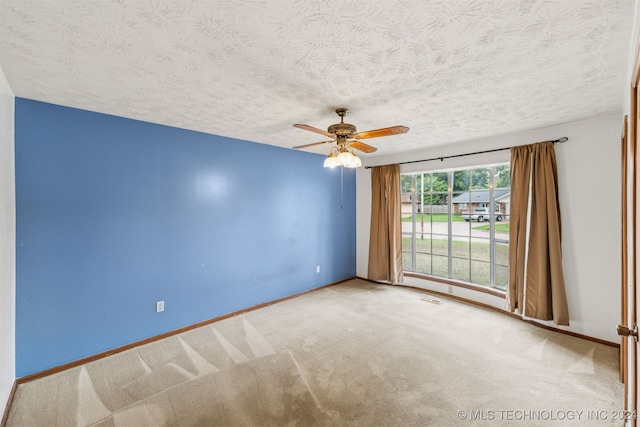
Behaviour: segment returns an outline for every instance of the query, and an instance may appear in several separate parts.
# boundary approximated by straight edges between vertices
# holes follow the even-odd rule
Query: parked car
[[[460,216],[467,222],[472,221],[476,221],[481,222],[490,220],[490,212],[489,208],[485,207],[479,207],[481,208],[476,208],[470,213],[464,213]],[[504,214],[497,208],[494,214],[496,221],[502,221]]]

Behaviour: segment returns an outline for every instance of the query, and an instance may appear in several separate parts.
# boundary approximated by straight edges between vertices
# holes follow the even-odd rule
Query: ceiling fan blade
[[[373,152],[377,151],[377,148],[359,141],[351,141],[349,145],[350,147],[363,152],[368,153],[373,153]]]
[[[393,127],[383,128],[379,129],[361,132],[352,135],[353,138],[362,139],[373,138],[394,135],[407,133],[409,130],[409,128],[405,126],[395,126]]]
[[[299,146],[293,147],[293,149],[300,149],[323,144],[331,143],[336,142],[333,140],[329,140],[331,141],[324,141],[315,143],[307,144]]]
[[[328,137],[335,137],[335,134],[333,134],[311,126],[303,124],[294,124],[293,126],[297,128],[313,132],[324,135]]]

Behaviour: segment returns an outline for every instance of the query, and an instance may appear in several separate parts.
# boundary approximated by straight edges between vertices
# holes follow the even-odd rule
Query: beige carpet
[[[405,288],[372,284],[361,280],[352,280],[150,344],[19,386],[9,416],[7,426],[426,426],[561,426],[622,425],[612,419],[623,404],[623,386],[618,380],[618,351],[614,348],[547,331],[489,310],[441,298],[441,305],[423,300],[425,293]]]

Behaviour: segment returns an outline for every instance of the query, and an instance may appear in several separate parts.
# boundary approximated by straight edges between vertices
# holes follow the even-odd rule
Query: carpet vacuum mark
[[[611,419],[586,419],[586,411],[605,411],[608,415],[623,408],[623,387],[618,378],[618,352],[615,348],[541,329],[501,314],[442,297],[439,304],[424,304],[422,292],[407,288],[378,285],[356,279],[173,336],[18,386],[6,426],[371,426],[583,426],[618,425]],[[514,411],[547,419],[513,420]],[[584,411],[581,418],[557,419],[570,411]]]

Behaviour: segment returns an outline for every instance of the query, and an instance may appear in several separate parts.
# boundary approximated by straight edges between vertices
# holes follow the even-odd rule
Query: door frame
[[[622,241],[621,266],[622,270],[621,303],[621,316],[622,324],[632,329],[637,323],[637,311],[639,295],[637,291],[637,260],[638,248],[637,244],[640,231],[637,226],[638,216],[638,204],[637,191],[640,185],[637,169],[639,153],[637,149],[640,138],[639,116],[640,112],[640,43],[637,42],[633,68],[630,95],[630,111],[628,125],[625,119],[623,132],[621,152],[622,164]],[[621,378],[624,382],[624,407],[628,414],[637,414],[638,408],[638,356],[640,348],[636,338],[629,336],[621,338]],[[626,421],[625,426],[637,427],[637,421],[635,416],[630,416]]]

